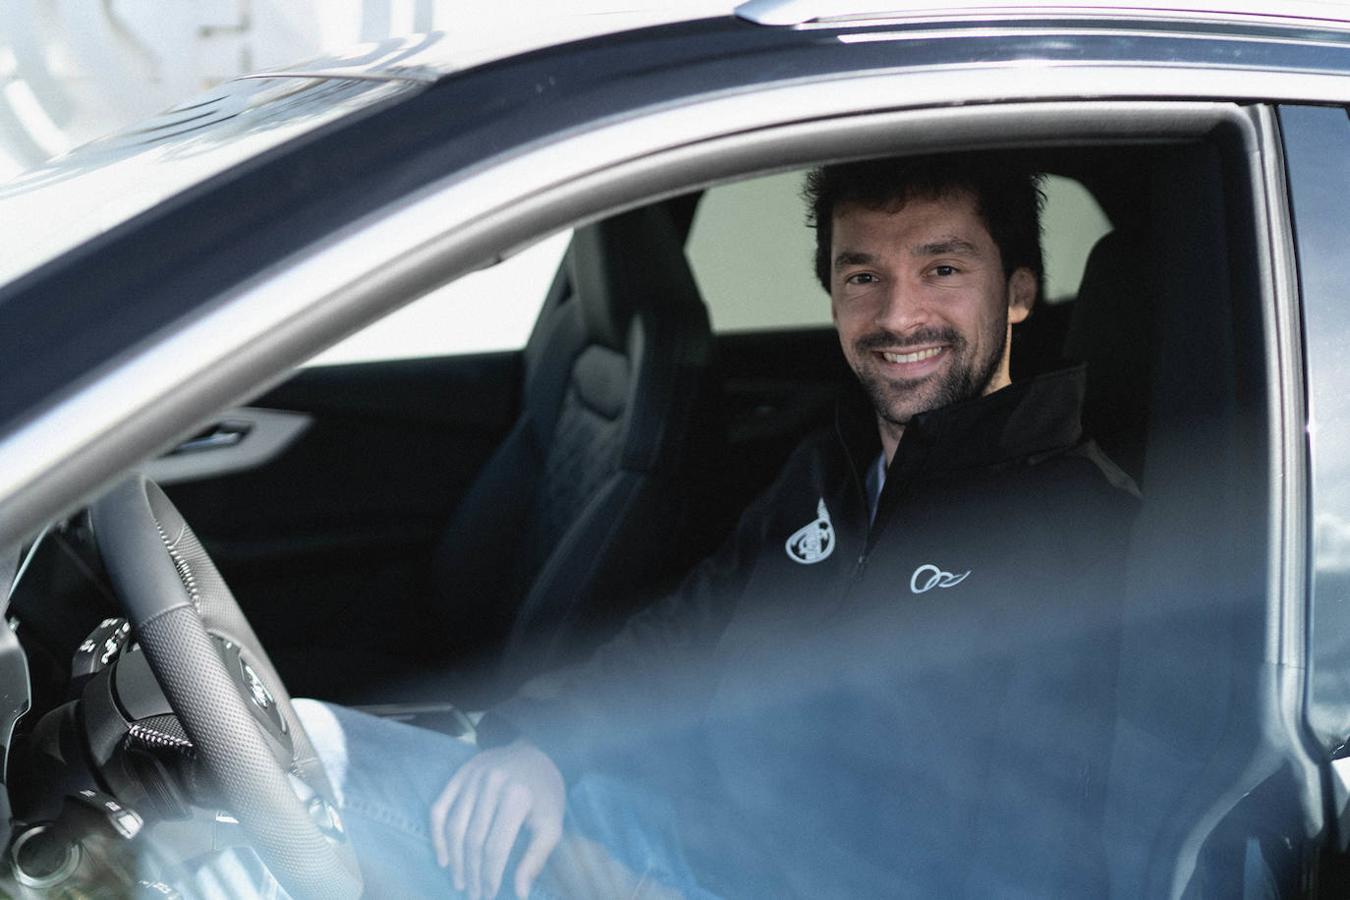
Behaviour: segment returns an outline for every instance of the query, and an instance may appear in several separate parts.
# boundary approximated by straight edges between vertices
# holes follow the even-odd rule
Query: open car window
[[[701,199],[691,227],[686,248],[692,268],[708,307],[715,332],[735,332],[830,326],[828,298],[812,273],[813,231],[808,227],[802,199],[802,172],[790,172],[710,187]],[[1050,175],[1044,182],[1045,286],[1042,301],[1053,304],[1074,298],[1091,248],[1110,228],[1109,220],[1082,184],[1064,176]]]
[[[570,239],[569,231],[545,239],[491,267],[466,276],[429,293],[307,361],[307,367],[519,350],[525,346]]]

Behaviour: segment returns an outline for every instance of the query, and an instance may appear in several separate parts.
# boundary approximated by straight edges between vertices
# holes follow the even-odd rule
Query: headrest
[[[628,327],[636,311],[654,303],[675,309],[682,303],[701,302],[670,215],[663,206],[643,207],[576,230],[568,260],[573,295],[579,302],[588,340],[621,352],[625,350]]]
[[[1087,363],[1088,387],[1084,413],[1085,427],[1113,459],[1137,479],[1141,476],[1143,452],[1149,413],[1154,295],[1144,236],[1115,230],[1100,239],[1089,256],[1074,307],[1065,345],[1065,357]]]

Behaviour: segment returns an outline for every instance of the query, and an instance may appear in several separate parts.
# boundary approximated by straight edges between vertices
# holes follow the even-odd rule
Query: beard
[[[949,345],[950,363],[944,370],[919,379],[892,379],[868,365],[860,365],[856,373],[878,416],[889,425],[904,427],[913,416],[983,395],[999,371],[1004,353],[1007,329],[1007,309],[991,321],[981,344],[987,351],[980,357],[970,341],[951,327],[928,327],[912,333],[902,339],[882,331],[867,334],[854,342],[855,357],[860,360],[874,360],[873,352],[884,349],[901,352],[908,348],[941,343]]]

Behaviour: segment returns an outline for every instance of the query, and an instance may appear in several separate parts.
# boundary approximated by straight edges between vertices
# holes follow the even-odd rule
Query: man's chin
[[[912,418],[955,403],[964,398],[953,395],[957,392],[945,388],[944,383],[932,377],[927,377],[905,384],[888,381],[880,383],[873,381],[864,385],[877,414],[889,424],[903,428]]]
[[[894,402],[879,402],[880,398],[874,394],[872,398],[873,406],[880,418],[891,425],[902,428],[907,425],[915,417],[938,408],[944,404],[936,398],[912,398],[898,404]]]

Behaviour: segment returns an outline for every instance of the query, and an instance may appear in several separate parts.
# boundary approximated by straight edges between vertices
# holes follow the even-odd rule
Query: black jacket
[[[1111,742],[1123,555],[1136,502],[1133,486],[1081,433],[1082,370],[1070,370],[1012,385],[985,397],[917,416],[905,429],[870,524],[863,478],[881,450],[875,420],[865,401],[840,409],[835,427],[799,447],[771,488],[748,509],[725,546],[690,575],[677,593],[637,616],[582,668],[536,680],[486,718],[482,738],[487,745],[523,733],[550,754],[570,777],[589,765],[633,767],[675,799],[691,861],[711,887],[739,896],[1095,895],[1105,891],[1101,817]]]

